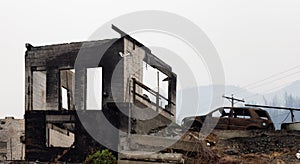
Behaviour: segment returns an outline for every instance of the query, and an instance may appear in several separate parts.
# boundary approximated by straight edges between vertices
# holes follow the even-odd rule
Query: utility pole
[[[300,108],[296,108],[282,107],[275,106],[261,105],[246,104],[244,105],[247,106],[256,107],[267,108],[278,109],[289,110],[291,114],[292,123],[293,121],[294,123],[294,116],[295,118],[293,111],[300,111]]]
[[[232,97],[224,96],[221,97],[228,99],[231,103],[231,107],[234,107],[235,101],[240,102],[245,102],[244,99],[238,99],[233,97],[233,95],[230,96]]]

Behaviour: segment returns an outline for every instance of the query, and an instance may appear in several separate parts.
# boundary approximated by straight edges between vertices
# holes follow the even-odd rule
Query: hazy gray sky
[[[300,9],[300,2],[288,0],[283,1],[273,0],[251,0],[201,1],[197,0],[193,1],[156,0],[146,1],[133,0],[129,1],[79,1],[18,1],[10,0],[8,1],[1,1],[0,10],[0,18],[1,22],[0,31],[0,51],[1,55],[0,66],[1,79],[0,83],[1,89],[1,103],[0,118],[10,115],[18,117],[22,117],[24,113],[24,63],[25,43],[30,43],[35,46],[40,45],[87,40],[88,37],[99,27],[104,23],[123,14],[140,10],[162,10],[178,14],[192,21],[200,27],[208,36],[216,48],[219,54],[223,64],[227,84],[243,86],[262,79],[273,74],[281,72],[295,66],[300,65]],[[300,78],[299,74],[294,74],[279,81],[273,85],[279,87]],[[270,89],[263,88],[256,88],[256,92],[263,92]],[[201,83],[205,85],[205,79]]]

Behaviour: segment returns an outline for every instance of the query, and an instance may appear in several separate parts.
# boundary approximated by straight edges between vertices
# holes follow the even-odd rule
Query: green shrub
[[[110,150],[105,149],[100,152],[101,151],[98,151],[90,155],[88,155],[84,162],[84,164],[113,164],[117,163],[116,158],[111,152],[108,151]]]

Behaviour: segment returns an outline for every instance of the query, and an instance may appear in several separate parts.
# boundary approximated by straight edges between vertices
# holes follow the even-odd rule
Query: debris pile
[[[207,136],[205,136],[198,132],[190,130],[186,131],[182,129],[178,126],[174,125],[157,129],[152,129],[148,135],[142,136],[133,136],[131,142],[133,146],[130,147],[133,151],[152,148],[156,146],[169,147],[155,154],[144,159],[153,160],[161,162],[172,162],[171,160],[167,160],[170,156],[174,155],[178,158],[177,162],[192,163],[296,163],[300,163],[300,132],[274,131],[247,130],[215,130]],[[166,146],[173,142],[175,143],[170,146]],[[132,159],[138,159],[138,157],[132,157]],[[160,160],[162,156],[164,160]]]
[[[300,162],[295,156],[300,146],[300,133],[296,132],[291,133],[283,132],[263,132],[259,133],[252,133],[252,135],[247,137],[238,137],[220,140],[216,146],[211,149],[217,151],[219,158],[220,156],[220,161],[227,162],[239,163],[244,161],[256,163],[293,163]],[[300,156],[300,152],[298,155]]]
[[[133,134],[128,141],[128,145],[129,149],[127,151],[123,151],[119,157],[123,161],[140,161],[151,162],[184,163],[219,163],[219,158],[216,152],[212,150],[210,146],[216,145],[218,141],[218,136],[214,134],[210,134],[209,136],[202,136],[199,132],[191,131],[187,131],[183,129],[179,126],[175,124],[172,124],[167,127],[161,127],[151,130],[147,135],[143,135]]]

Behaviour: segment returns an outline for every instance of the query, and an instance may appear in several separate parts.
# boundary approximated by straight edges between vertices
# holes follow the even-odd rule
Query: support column
[[[26,111],[32,110],[32,88],[31,90],[32,82],[32,77],[31,68],[30,66],[26,66],[25,71],[25,111]]]
[[[84,68],[78,68],[80,69],[75,69],[75,96],[74,94],[75,100],[75,109],[78,110],[85,110],[86,108],[86,69]]]
[[[51,67],[47,69],[46,87],[46,96],[47,110],[59,110],[61,105],[60,104],[60,79],[59,70],[60,69]]]

